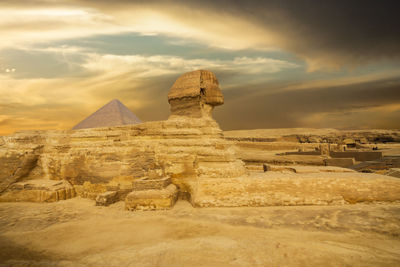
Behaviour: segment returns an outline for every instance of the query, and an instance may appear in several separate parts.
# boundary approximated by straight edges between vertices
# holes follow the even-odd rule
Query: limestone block
[[[226,178],[231,177],[238,177],[244,175],[246,172],[246,167],[245,169],[244,164],[242,161],[236,160],[238,161],[230,162],[199,162],[198,173],[199,177],[214,177],[218,178],[222,177]]]
[[[307,173],[324,173],[328,172],[330,173],[335,172],[340,173],[349,172],[353,173],[357,171],[355,171],[350,169],[340,167],[332,166],[314,166],[308,165],[310,166],[302,165],[278,165],[264,164],[262,165],[264,172],[271,172],[292,173],[302,174]]]
[[[132,182],[133,190],[136,191],[146,190],[153,189],[157,190],[158,189],[162,189],[166,187],[171,183],[171,179],[169,177],[165,177],[160,179],[151,179],[147,177],[144,178],[135,180]]]
[[[332,172],[316,173],[304,173],[300,174],[292,173],[286,173],[266,172],[237,178],[201,179],[191,184],[192,188],[191,193],[191,201],[194,206],[203,207],[212,207],[265,206],[300,205],[329,205],[362,203],[383,202],[396,202],[400,201],[400,180],[398,179],[382,175],[353,172],[343,173]]]
[[[265,153],[261,152],[259,153],[252,151],[241,150],[238,154],[238,157],[247,163],[262,163],[279,164],[283,165],[288,164],[314,165],[325,165],[323,160],[324,158],[323,156],[311,155],[276,155],[269,153]]]
[[[328,166],[349,167],[354,166],[355,162],[354,158],[330,158],[328,159],[324,159],[325,165]]]
[[[283,151],[292,150],[305,150],[306,148],[313,149],[316,147],[314,144],[302,144],[295,142],[263,142],[259,141],[255,142],[247,141],[236,141],[235,143],[238,148],[241,149],[250,149],[262,151],[268,151],[285,150]],[[235,139],[232,137],[230,137],[230,139]]]
[[[0,197],[0,202],[53,202],[70,198],[75,197],[75,191],[72,185],[71,185],[66,181],[40,180],[30,180],[28,181],[20,182],[12,184]]]
[[[108,191],[97,195],[96,200],[96,206],[107,206],[119,200],[118,197],[118,192],[116,191]]]
[[[166,187],[166,188],[158,190],[152,189],[148,190],[134,191],[128,194],[125,200],[125,206],[127,210],[159,210],[168,209],[172,208],[176,201],[178,195],[178,191],[175,185],[171,184]]]
[[[169,176],[174,178],[181,177],[190,177],[197,176],[197,160],[195,155],[186,154],[185,152],[180,154],[161,154],[158,156],[160,163],[164,166],[165,174]]]
[[[82,185],[74,185],[74,187],[78,196],[85,198],[90,198],[88,199],[96,200],[96,197],[100,194],[105,193],[107,190],[107,184],[93,184],[89,182],[86,182]]]
[[[331,150],[330,155],[332,158],[353,158],[357,161],[367,161],[378,160],[382,158],[382,152],[374,151],[351,151],[337,152],[332,151]]]

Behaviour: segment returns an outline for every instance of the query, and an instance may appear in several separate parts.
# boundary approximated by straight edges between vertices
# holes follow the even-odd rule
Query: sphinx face
[[[221,105],[225,102],[217,79],[214,73],[204,70],[198,70],[183,74],[177,79],[171,88],[168,96],[168,100],[171,106],[171,115],[175,115],[195,117],[211,117],[212,110],[214,106]]]

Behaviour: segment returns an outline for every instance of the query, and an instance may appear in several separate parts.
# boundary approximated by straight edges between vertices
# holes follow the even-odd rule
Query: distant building
[[[74,130],[80,129],[91,128],[105,127],[127,125],[134,124],[138,124],[142,122],[138,117],[117,99],[114,99],[102,107],[72,128]]]
[[[346,146],[346,148],[356,148],[356,142],[355,140],[350,138],[347,138],[343,140],[343,142]]]

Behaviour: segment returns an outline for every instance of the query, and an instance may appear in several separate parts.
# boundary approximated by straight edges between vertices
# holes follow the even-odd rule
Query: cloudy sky
[[[166,94],[179,74],[198,69],[207,69],[216,73],[225,97],[225,104],[215,109],[214,116],[224,130],[238,129],[298,127],[370,128],[400,128],[400,20],[398,16],[398,1],[283,0],[245,1],[205,0],[201,1],[55,0],[0,0],[0,136],[17,130],[38,129],[68,129],[112,99],[117,98],[144,121],[167,119],[170,112]]]

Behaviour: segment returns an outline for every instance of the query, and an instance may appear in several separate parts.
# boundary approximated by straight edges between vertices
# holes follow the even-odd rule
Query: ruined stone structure
[[[268,168],[273,171],[254,173],[249,171],[242,160],[237,156],[233,142],[224,138],[221,130],[212,116],[212,107],[223,104],[223,98],[216,76],[208,71],[201,70],[187,73],[178,78],[168,94],[168,100],[171,105],[171,115],[168,120],[121,126],[63,131],[41,131],[19,132],[9,136],[0,137],[0,201],[56,201],[77,195],[95,200],[98,205],[107,205],[124,199],[128,210],[142,210],[163,209],[172,207],[178,197],[187,199],[195,206],[201,207],[214,206],[314,205],[343,204],[362,202],[387,201],[400,201],[400,180],[381,175],[358,173],[353,171],[335,167],[281,168]]]

